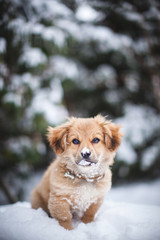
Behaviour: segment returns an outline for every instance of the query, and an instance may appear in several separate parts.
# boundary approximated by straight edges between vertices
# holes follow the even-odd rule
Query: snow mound
[[[111,240],[126,240],[130,239],[134,240],[143,240],[141,239],[150,240],[156,240],[160,239],[160,207],[156,206],[140,205],[131,204],[125,203],[118,203],[110,201],[105,201],[99,212],[96,217],[95,221],[88,224],[80,223],[76,225],[74,230],[70,231],[66,230],[60,226],[56,220],[48,217],[46,213],[41,209],[35,210],[30,208],[30,204],[26,202],[18,203],[12,205],[4,206],[0,207],[0,226],[1,240],[6,240],[10,239],[15,240],[35,240],[33,239],[42,240],[53,240],[56,236],[56,240],[63,240],[61,239],[70,240],[74,239],[79,240],[88,240],[93,239],[100,240],[104,239]]]

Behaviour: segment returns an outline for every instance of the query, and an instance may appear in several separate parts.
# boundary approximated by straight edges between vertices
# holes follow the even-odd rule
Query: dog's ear
[[[101,126],[103,130],[104,134],[105,143],[108,149],[113,152],[114,151],[116,151],[119,146],[121,142],[122,137],[122,133],[119,131],[121,127],[120,125],[112,123],[111,121],[106,120],[106,118],[101,115],[97,115],[95,118],[95,119]]]
[[[106,145],[107,144],[110,151],[116,151],[118,148],[121,142],[122,137],[122,133],[119,131],[121,127],[120,125],[111,123],[107,126],[110,130],[110,134],[107,134],[106,139],[107,137],[106,141]]]
[[[67,142],[67,134],[69,130],[70,126],[69,122],[65,123],[65,124],[55,127],[56,128],[48,127],[47,131],[48,129],[47,137],[51,146],[55,152],[56,154],[60,154],[63,153],[66,148]]]

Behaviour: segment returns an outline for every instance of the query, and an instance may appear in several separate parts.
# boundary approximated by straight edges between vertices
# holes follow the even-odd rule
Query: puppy
[[[58,220],[59,224],[65,228],[70,230],[73,229],[72,224],[72,218],[78,216],[84,223],[88,223],[94,220],[94,217],[102,202],[106,193],[110,190],[111,184],[111,174],[110,167],[113,163],[116,151],[121,141],[121,133],[119,132],[120,126],[114,124],[106,120],[101,114],[93,118],[69,118],[67,123],[54,128],[50,127],[48,129],[48,139],[51,146],[57,155],[56,159],[48,168],[39,184],[33,191],[31,197],[31,203],[33,208],[36,209],[40,207],[52,217]]]

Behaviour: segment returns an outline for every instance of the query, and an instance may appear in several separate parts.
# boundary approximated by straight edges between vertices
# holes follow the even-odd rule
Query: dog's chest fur
[[[77,189],[75,191],[73,195],[74,203],[73,208],[74,209],[72,210],[77,209],[82,212],[87,210],[92,203],[96,203],[98,199],[98,193],[96,187],[95,189],[92,185],[85,183],[87,184],[85,184]],[[88,186],[89,185],[91,186]]]
[[[69,203],[71,210],[72,214],[79,216],[77,217],[82,217],[84,212],[89,208],[91,204],[95,203],[96,204],[103,196],[105,192],[106,191],[98,191],[100,190],[96,188],[94,184],[85,182],[83,185],[82,185],[72,190],[69,197],[63,198],[65,200]]]
[[[87,177],[89,178],[82,179],[79,175],[75,174],[71,174],[69,171],[63,172],[59,176],[57,171],[54,172],[56,175],[53,174],[52,183],[52,188],[55,193],[55,195],[59,196],[61,200],[65,201],[69,204],[72,215],[81,218],[86,211],[92,204],[96,204],[102,201],[106,193],[110,190],[111,184],[111,175],[110,170],[106,168],[105,174],[103,174],[98,177],[94,179],[92,175],[91,174],[92,178]],[[53,180],[57,178],[57,181]]]

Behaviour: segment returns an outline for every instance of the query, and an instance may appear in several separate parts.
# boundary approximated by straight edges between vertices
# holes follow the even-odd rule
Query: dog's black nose
[[[82,157],[85,159],[89,158],[89,157],[91,154],[91,152],[86,152],[88,153],[81,153]]]
[[[88,150],[90,149],[84,148],[81,153],[81,154],[84,159],[88,159],[91,154],[92,153]]]
[[[92,154],[91,153],[90,151],[85,151],[87,152],[82,151],[81,154],[84,159],[90,158],[88,157]]]

